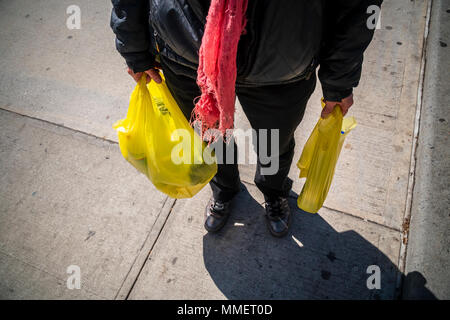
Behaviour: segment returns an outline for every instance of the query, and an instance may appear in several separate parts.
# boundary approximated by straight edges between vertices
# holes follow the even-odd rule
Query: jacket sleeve
[[[352,93],[354,87],[358,86],[361,74],[364,50],[367,48],[373,37],[374,30],[368,27],[367,22],[373,13],[367,13],[368,9],[372,4],[381,7],[382,0],[327,0],[325,6],[323,38],[319,58],[320,67],[318,75],[322,85],[325,100],[334,101],[340,101]]]
[[[111,15],[110,25],[113,31],[116,35],[116,48],[126,61],[127,65],[135,72],[141,72],[149,69],[153,66],[155,57],[150,52],[149,15],[149,0],[112,0],[113,7]]]

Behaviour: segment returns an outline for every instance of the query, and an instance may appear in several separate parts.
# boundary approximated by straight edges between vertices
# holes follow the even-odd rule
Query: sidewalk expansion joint
[[[334,212],[339,213],[355,218],[359,220],[373,224],[374,224],[383,228],[386,229],[398,232],[402,232],[403,231],[399,228],[388,226],[378,222],[374,221],[370,219],[366,219],[356,215],[346,212],[335,209],[326,206],[322,206],[325,208],[329,210]]]
[[[50,125],[69,130],[70,131],[80,134],[86,135],[112,144],[118,144],[118,142],[108,139],[104,137],[100,137],[90,133],[79,130],[69,127],[66,126],[62,124],[56,123],[40,118],[21,113],[7,109],[0,107],[0,110],[26,118],[45,123]]]
[[[377,225],[378,226],[394,231],[402,233],[401,232],[403,231],[399,228],[391,227],[372,220],[370,219],[365,219],[359,216],[346,212],[335,209],[326,206],[322,206],[328,210],[345,215],[362,221]],[[243,183],[255,186],[255,184],[246,180],[241,178],[241,180]],[[297,199],[298,198],[291,195],[289,195],[289,198],[293,199]]]
[[[134,288],[152,252],[154,247],[158,241],[159,238],[163,230],[176,203],[176,199],[172,199],[168,197],[167,197],[166,201],[165,201],[159,214],[158,219],[164,209],[164,205],[169,201],[173,200],[173,201],[170,207],[169,211],[163,221],[162,225],[159,229],[158,233],[153,241],[151,246],[148,252],[145,257],[144,261],[140,267],[138,272],[129,290],[125,297],[125,300],[128,300],[130,295]],[[151,229],[149,233],[149,234],[144,243],[142,247],[143,248],[150,235],[152,230]],[[153,230],[154,225],[156,225],[156,220],[154,224],[152,227]]]

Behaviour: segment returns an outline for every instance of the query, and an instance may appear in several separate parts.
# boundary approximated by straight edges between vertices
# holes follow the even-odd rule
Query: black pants
[[[262,164],[258,156],[257,167],[254,182],[264,195],[266,200],[279,196],[287,196],[292,186],[292,180],[287,177],[293,159],[295,143],[294,132],[302,120],[307,102],[316,87],[316,77],[314,73],[309,79],[301,80],[294,83],[256,87],[236,87],[236,93],[244,111],[252,127],[257,133],[257,141],[259,141],[259,129],[268,129],[268,156],[278,156],[270,153],[270,129],[279,129],[279,168],[275,175],[265,175],[261,174],[261,169],[271,164]],[[232,164],[219,164],[216,176],[211,180],[210,184],[213,191],[213,195],[216,200],[229,201],[240,189],[240,181],[236,155],[237,151],[236,145],[233,141],[224,145],[225,151],[234,148],[235,160]],[[194,99],[201,94],[195,80],[186,76],[174,74],[170,67],[163,63],[162,66],[168,87],[188,121],[194,106]],[[259,155],[259,149],[254,145],[257,155]]]

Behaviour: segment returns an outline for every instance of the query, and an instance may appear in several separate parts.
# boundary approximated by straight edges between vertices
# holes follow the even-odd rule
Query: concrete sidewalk
[[[449,217],[450,209],[450,142],[449,138],[450,128],[448,115],[450,108],[450,79],[448,74],[450,63],[450,52],[448,46],[450,42],[450,0],[440,0],[433,2],[427,48],[423,97],[423,102],[421,110],[420,129],[416,156],[417,160],[415,176],[416,176],[412,206],[410,230],[406,264],[406,279],[403,294],[404,299],[420,299],[429,298],[428,291],[423,291],[424,286],[431,288],[435,296],[441,299],[450,299],[450,272],[449,268],[450,258],[450,221]]]
[[[0,3],[0,152],[0,298],[63,299],[212,299],[393,299],[399,297],[407,238],[405,219],[409,217],[414,173],[411,168],[424,37],[429,1],[385,1],[382,12],[382,26],[366,54],[362,81],[355,93],[355,105],[351,111],[359,125],[346,141],[325,206],[317,215],[299,213],[294,201],[303,186],[294,163],[290,174],[295,182],[292,194],[293,226],[288,238],[273,239],[264,226],[262,196],[253,184],[254,167],[249,165],[240,168],[244,185],[233,215],[225,229],[217,235],[209,235],[203,228],[203,211],[211,192],[208,187],[192,199],[174,201],[159,192],[121,157],[112,123],[125,116],[133,83],[126,73],[124,62],[114,49],[113,34],[109,27],[110,3],[103,1],[78,1],[82,14],[82,30],[68,30],[65,25],[66,9],[73,2],[50,0],[44,2],[18,0]],[[309,103],[304,120],[296,132],[296,161],[319,115],[321,90],[319,85]],[[370,265],[379,265],[381,272],[381,290],[369,290],[366,285]],[[81,289],[67,289],[67,268],[72,265],[79,266],[81,271]],[[235,121],[238,127],[248,129],[249,125],[239,105]]]

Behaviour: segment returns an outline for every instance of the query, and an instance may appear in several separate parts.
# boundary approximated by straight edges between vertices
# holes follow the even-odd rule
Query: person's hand
[[[162,82],[161,76],[159,74],[158,70],[155,68],[150,69],[143,72],[133,72],[129,67],[128,69],[128,73],[137,83],[141,78],[142,76],[145,72],[148,76],[147,79],[147,83],[148,83],[152,80],[154,80],[158,84]]]
[[[322,111],[321,116],[323,118],[327,118],[329,115],[334,109],[336,105],[339,105],[341,108],[343,116],[345,116],[347,113],[349,109],[353,104],[354,103],[353,98],[353,94],[352,94],[347,97],[343,99],[339,102],[335,101],[325,101],[325,106]]]

